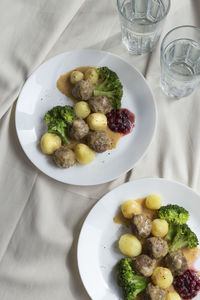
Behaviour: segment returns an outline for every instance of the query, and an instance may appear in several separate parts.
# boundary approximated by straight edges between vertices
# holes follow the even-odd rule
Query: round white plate
[[[121,289],[117,286],[116,281],[115,267],[117,262],[123,257],[118,248],[118,241],[120,236],[124,233],[130,232],[126,226],[115,224],[113,220],[117,213],[121,204],[127,200],[141,198],[153,193],[159,194],[163,199],[163,205],[170,204],[177,204],[186,208],[189,212],[190,216],[188,224],[197,235],[199,235],[200,229],[199,213],[200,209],[200,196],[190,188],[182,184],[168,180],[167,179],[141,179],[126,183],[113,190],[100,199],[90,212],[84,223],[79,237],[77,254],[79,270],[83,283],[88,293],[93,300],[117,300],[122,299]],[[195,262],[195,267],[200,271],[200,258]],[[195,300],[200,299],[200,295],[195,298]]]
[[[117,56],[107,52],[92,50],[77,50],[70,52],[61,54],[48,60],[43,64],[29,77],[24,86],[19,97],[16,108],[16,129],[19,140],[24,151],[33,164],[43,172],[49,176],[61,182],[78,185],[94,185],[110,181],[118,177],[132,168],[135,163],[140,159],[147,149],[153,137],[156,125],[156,109],[152,93],[143,77],[135,68],[124,61]],[[61,75],[79,66],[107,66],[116,71],[124,87],[124,92],[122,100],[122,106],[131,110],[136,115],[136,126],[130,134],[122,138],[119,142],[116,149],[99,154],[97,154],[95,159],[91,164],[83,166],[79,164],[68,169],[61,169],[56,167],[49,156],[42,154],[39,145],[40,139],[46,130],[45,122],[43,119],[46,112],[56,105],[73,105],[72,101],[60,92],[56,86],[56,82]]]

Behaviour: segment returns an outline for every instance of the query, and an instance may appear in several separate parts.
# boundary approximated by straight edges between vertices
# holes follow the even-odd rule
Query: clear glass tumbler
[[[128,50],[134,54],[141,54],[151,52],[159,38],[162,30],[163,22],[169,11],[170,7],[170,0],[117,0],[117,4],[121,23],[122,41]]]
[[[200,28],[187,25],[189,26],[183,26],[177,27],[171,30],[164,38],[161,45],[161,87],[164,92],[167,96],[179,99],[186,96],[190,95],[199,83],[200,81]]]

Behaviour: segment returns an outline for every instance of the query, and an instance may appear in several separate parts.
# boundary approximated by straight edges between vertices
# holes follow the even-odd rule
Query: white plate
[[[30,77],[26,82],[19,97],[16,108],[16,129],[19,140],[24,151],[33,164],[43,172],[49,176],[61,182],[78,185],[94,185],[110,181],[118,177],[132,168],[135,163],[140,159],[147,149],[153,137],[156,125],[156,110],[153,96],[144,78],[135,68],[124,61],[117,56],[110,53],[93,50],[77,50],[75,51],[61,54],[49,60],[40,66]],[[116,71],[124,87],[124,93],[122,101],[122,106],[131,110],[136,115],[136,125],[132,132],[120,140],[117,149],[96,155],[95,159],[91,164],[84,166],[79,164],[69,169],[61,169],[57,167],[52,163],[51,158],[41,152],[39,145],[40,138],[46,130],[46,126],[43,119],[46,112],[54,106],[61,105],[72,104],[72,101],[60,92],[56,86],[57,79],[63,74],[74,68],[81,66],[107,66]]]
[[[123,257],[118,248],[117,243],[121,234],[129,231],[126,226],[115,224],[113,220],[120,206],[125,200],[141,198],[153,193],[161,195],[163,199],[163,205],[171,203],[185,207],[190,212],[189,224],[194,232],[199,235],[200,229],[199,213],[200,209],[200,196],[190,188],[182,184],[162,179],[142,179],[126,183],[113,190],[100,199],[90,212],[83,225],[79,238],[77,251],[79,271],[84,285],[88,293],[93,300],[112,300],[123,299],[121,295],[121,289],[117,286],[115,278],[115,267],[117,262]],[[195,262],[195,267],[200,271],[200,258]],[[195,299],[200,299],[200,294]]]

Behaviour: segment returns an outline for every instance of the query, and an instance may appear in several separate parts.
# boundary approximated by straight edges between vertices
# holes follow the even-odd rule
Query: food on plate
[[[168,231],[168,222],[167,224],[166,220],[160,219],[154,219],[152,222],[152,228],[151,232],[154,237],[162,237],[166,236],[166,235]]]
[[[134,127],[135,123],[135,118],[134,114],[127,109],[121,108],[116,110],[114,109],[112,110],[106,114],[108,122],[108,126],[112,131],[120,133],[125,135],[131,132]]]
[[[56,144],[48,140],[47,136],[42,137],[41,142],[41,149],[43,153],[52,155],[53,160],[57,166],[64,168],[68,168],[78,162],[82,164],[86,164],[92,162],[95,156],[94,152],[101,153],[115,148],[120,138],[124,135],[130,132],[130,127],[133,128],[135,118],[133,114],[126,109],[121,109],[121,101],[123,93],[123,87],[117,74],[107,67],[79,67],[61,76],[56,83],[59,90],[75,102],[74,106],[67,105],[63,106],[55,106],[45,114],[44,119],[46,122],[48,134],[53,134]],[[109,122],[113,125],[109,128],[106,114],[114,112],[118,117]],[[73,163],[65,162],[70,153],[73,158]],[[61,148],[59,152],[53,153]],[[115,130],[117,125],[119,130]],[[47,143],[44,143],[47,137]]]
[[[163,267],[156,267],[154,271],[153,270],[152,279],[153,284],[154,284],[161,288],[165,289],[169,287],[172,284],[173,280],[173,276],[170,270],[170,269]]]
[[[74,109],[74,111],[77,117],[80,118],[84,119],[88,117],[87,116],[91,113],[91,110],[89,104],[85,101],[80,101],[76,103]]]
[[[128,200],[124,202],[121,206],[121,210],[124,217],[128,219],[132,219],[133,216],[137,214],[141,214],[141,205],[137,202],[134,200]]]
[[[123,258],[118,262],[117,267],[117,277],[118,285],[122,288],[124,299],[129,300],[135,299],[138,294],[142,292],[146,288],[147,284],[147,279],[143,276],[136,273],[132,266],[132,260],[129,258]]]
[[[138,256],[133,260],[133,262],[134,266],[137,271],[138,272],[146,277],[147,277],[151,276],[156,266],[156,261],[157,260],[153,259],[147,255],[143,254],[142,254]]]
[[[162,199],[159,195],[155,194],[153,194],[149,195],[146,199],[145,204],[147,208],[151,209],[155,210],[153,209],[158,210],[162,205]]]
[[[138,215],[134,215],[131,221],[131,229],[134,234],[139,238],[146,238],[150,235],[152,228],[152,222],[150,218],[144,214],[136,214]]]
[[[166,300],[181,300],[181,299],[178,293],[174,292],[169,292],[166,297]]]
[[[130,299],[124,291],[134,289],[134,283],[129,280],[129,288],[124,288],[125,285],[118,283],[122,288],[125,300],[128,299],[170,300],[191,299],[196,296],[200,288],[200,278],[197,272],[191,269],[191,263],[193,263],[195,258],[198,253],[198,240],[196,235],[186,223],[189,217],[189,212],[183,207],[176,205],[171,205],[161,206],[160,197],[156,198],[154,193],[144,198],[133,200],[128,200],[122,203],[120,207],[124,218],[128,222],[119,223],[127,226],[134,234],[130,234],[129,232],[122,235],[119,240],[119,249],[126,257],[121,259],[117,266],[117,275],[119,280],[119,265],[123,273],[124,266],[135,274],[142,276],[146,279],[146,286],[143,290],[143,293],[139,292],[141,299],[130,293]],[[168,232],[168,223],[171,224],[170,235]],[[137,207],[139,214],[136,214]],[[135,252],[137,248],[138,252]]]
[[[112,106],[109,100],[106,96],[92,96],[88,101],[90,107],[92,112],[97,113],[101,113],[105,114],[111,111],[112,110]]]
[[[70,81],[72,84],[76,84],[77,83],[83,79],[84,75],[83,73],[77,70],[73,71],[72,70],[70,77]]]
[[[86,138],[88,146],[96,152],[99,153],[105,152],[108,148],[110,144],[110,140],[108,136],[105,131],[90,131],[87,136]]]
[[[166,290],[161,288],[156,285],[154,285],[151,283],[149,283],[147,287],[145,293],[146,291],[145,295],[145,299],[150,300],[165,300],[166,294]]]
[[[141,254],[142,250],[142,246],[140,241],[139,241],[137,237],[131,234],[128,233],[121,236],[119,242],[119,248],[121,252],[125,255],[129,256],[130,257],[135,257]]]
[[[195,297],[200,290],[200,278],[194,270],[191,270],[189,269],[185,271],[184,274],[177,276],[174,279],[173,285],[175,289],[182,299],[191,299]]]
[[[93,84],[88,80],[82,80],[75,84],[75,85],[72,90],[72,94],[75,98],[79,100],[83,100],[88,101],[86,100],[90,99],[93,94]]]
[[[98,82],[95,84],[93,92],[94,96],[105,96],[109,99],[111,104],[113,108],[118,109],[121,107],[121,100],[123,93],[123,87],[121,83],[117,74],[113,71],[107,67],[101,67],[96,69],[97,75],[98,73],[99,78]]]
[[[40,144],[41,145],[41,149],[44,154],[48,154],[51,155],[56,150],[60,147],[61,147],[61,139],[58,135],[50,133],[46,133],[42,136]]]
[[[94,113],[90,114],[87,118],[87,122],[90,129],[94,131],[97,131],[106,129],[107,125],[107,119],[105,115],[101,113]]]
[[[94,151],[87,146],[88,145],[82,144],[81,143],[76,145],[74,150],[75,152],[77,161],[81,164],[87,164],[93,161],[95,157]]]
[[[87,80],[91,81],[92,84],[96,84],[98,81],[99,77],[97,71],[94,69],[88,69],[85,73],[84,78]]]
[[[56,150],[53,154],[53,160],[58,167],[63,168],[68,168],[74,165],[75,165],[76,161],[75,153],[70,148],[69,150],[66,146],[62,146]]]
[[[69,136],[73,139],[77,141],[79,141],[85,137],[89,132],[89,128],[86,122],[82,119],[74,119],[71,123],[68,130],[69,134]]]
[[[164,257],[168,252],[168,245],[166,241],[160,237],[151,237],[147,239],[145,244],[147,253],[153,258],[158,259]]]
[[[181,275],[188,269],[188,264],[186,258],[184,254],[181,250],[177,250],[175,251],[169,252],[165,258],[165,264],[172,272],[174,276]]]

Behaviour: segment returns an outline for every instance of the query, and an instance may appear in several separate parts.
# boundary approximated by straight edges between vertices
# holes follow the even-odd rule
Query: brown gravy
[[[195,261],[198,257],[200,253],[200,249],[198,247],[191,249],[187,248],[183,248],[182,250],[187,260],[188,266],[192,267],[191,266]],[[157,212],[146,208],[145,203],[146,198],[139,198],[135,200],[141,205],[141,213],[145,214],[152,220],[158,217]],[[125,218],[122,213],[120,209],[116,216],[113,219],[113,221],[117,224],[125,225],[125,226],[129,227],[130,225],[130,220]],[[169,292],[173,292],[175,291],[173,285],[170,286],[170,287],[166,289],[168,293]],[[136,300],[140,300],[144,299],[144,297],[142,293],[135,298]],[[162,259],[159,263],[158,261],[158,266],[161,262],[162,265]],[[200,276],[200,272],[198,272],[199,277]]]

